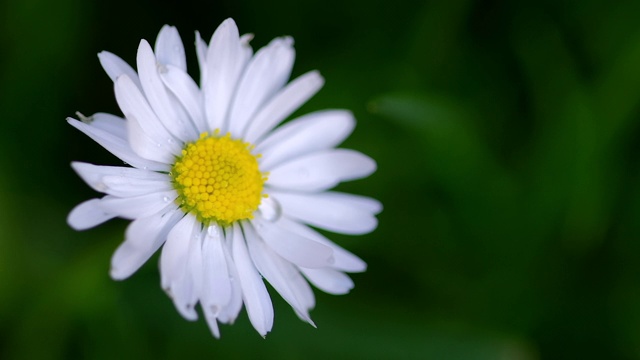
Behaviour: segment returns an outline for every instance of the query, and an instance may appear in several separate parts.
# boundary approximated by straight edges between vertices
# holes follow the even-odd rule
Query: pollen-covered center
[[[201,222],[208,223],[212,221],[227,225],[239,220],[253,218],[253,212],[259,207],[262,197],[263,184],[266,180],[265,174],[260,172],[256,155],[251,154],[253,146],[246,142],[231,138],[230,134],[219,136],[217,132],[211,136],[206,132],[201,134],[198,140],[187,144],[173,166],[172,171],[174,186],[179,193],[178,202],[185,212],[193,212]]]

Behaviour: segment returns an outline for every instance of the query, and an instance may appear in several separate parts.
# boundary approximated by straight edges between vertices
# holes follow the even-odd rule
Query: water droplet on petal
[[[282,215],[282,210],[281,206],[277,200],[276,201],[273,197],[263,198],[259,208],[260,213],[263,219],[269,222],[277,222]]]
[[[168,68],[163,64],[158,63],[157,65],[157,69],[160,74],[164,74],[168,72]]]
[[[207,232],[208,236],[212,237],[217,238],[221,237],[220,230],[219,226],[215,225],[211,225],[207,228]]]
[[[166,196],[165,196],[164,195],[163,200],[165,203],[171,202],[169,201],[171,200],[170,197]]]

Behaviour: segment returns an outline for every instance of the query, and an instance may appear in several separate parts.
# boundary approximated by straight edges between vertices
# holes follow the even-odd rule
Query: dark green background
[[[184,2],[153,1],[5,0],[0,5],[0,358],[5,359],[317,358],[520,359],[640,359],[640,147],[640,1],[610,1],[311,1],[275,0]],[[234,326],[222,326],[222,340],[213,340],[202,318],[193,324],[182,319],[160,287],[156,256],[128,281],[114,282],[108,276],[109,258],[122,239],[126,221],[118,220],[85,232],[73,232],[64,221],[72,206],[95,195],[68,167],[72,160],[115,165],[119,161],[63,121],[77,110],[87,115],[100,111],[119,114],[110,80],[101,70],[96,53],[108,49],[133,64],[140,37],[153,41],[162,24],[176,24],[185,43],[191,75],[198,76],[193,43],[195,29],[207,40],[225,17],[234,17],[242,33],[255,33],[254,48],[262,47],[275,36],[290,35],[296,39],[297,58],[293,76],[318,68],[327,80],[324,89],[298,112],[344,107],[355,112],[359,126],[343,146],[358,149],[378,160],[379,171],[367,179],[340,185],[338,189],[379,198],[385,205],[377,231],[361,237],[331,237],[369,262],[368,272],[353,275],[356,286],[350,295],[339,297],[318,293],[317,309],[312,312],[317,329],[299,321],[288,306],[273,292],[276,317],[273,331],[264,341],[251,327],[244,311]]]

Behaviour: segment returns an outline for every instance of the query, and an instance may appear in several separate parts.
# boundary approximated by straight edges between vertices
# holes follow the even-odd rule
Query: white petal
[[[197,288],[198,284],[194,282],[193,272],[194,268],[193,262],[197,260],[198,251],[201,247],[200,225],[192,214],[187,214],[171,229],[167,237],[167,241],[164,246],[160,258],[160,265],[162,286],[172,298],[176,307],[182,316],[189,320],[197,320],[197,315],[194,307],[198,297]]]
[[[287,260],[299,266],[311,268],[324,267],[330,265],[333,260],[333,252],[329,247],[320,243],[287,230],[279,225],[279,221],[273,222],[267,221],[258,216],[251,222],[254,224],[259,235],[274,251]]]
[[[337,270],[325,268],[323,269],[313,269],[299,268],[302,272],[312,284],[324,292],[335,295],[340,295],[348,293],[354,286],[353,281],[345,274]]]
[[[242,307],[242,292],[240,286],[238,274],[236,267],[231,254],[233,235],[233,227],[225,229],[221,244],[221,248],[227,268],[225,272],[229,275],[227,277],[230,287],[229,299],[224,307],[220,308],[216,316],[217,320],[223,323],[233,323],[239,314]],[[203,259],[206,260],[203,245]],[[204,287],[206,290],[206,278]],[[201,302],[204,302],[204,294]],[[209,272],[205,271],[205,275]]]
[[[155,44],[155,52],[159,63],[166,65],[172,65],[186,71],[186,58],[183,44],[176,28],[172,26],[164,25],[160,31]]]
[[[117,216],[115,215],[104,211],[104,209],[99,206],[100,202],[100,199],[92,199],[81,203],[72,209],[67,218],[67,222],[74,230],[85,230],[103,223]]]
[[[229,123],[228,130],[233,135],[242,137],[244,130],[255,112],[285,84],[291,73],[295,55],[292,45],[292,38],[276,38],[269,45],[259,50],[248,64],[240,80],[229,114]]]
[[[303,280],[301,282],[294,279],[301,277],[299,271],[290,263],[284,260],[270,249],[255,232],[251,225],[243,227],[249,251],[255,265],[258,270],[285,300],[292,306],[296,313],[302,320],[306,321],[315,326],[309,315],[308,299],[305,294],[298,298],[299,294],[304,294],[308,289],[303,288],[309,285]]]
[[[160,192],[171,191],[173,188],[168,178],[162,181],[142,179],[138,179],[129,177],[117,176],[105,176],[102,180],[106,188],[106,194],[122,197],[129,197],[142,195],[151,193]]]
[[[198,132],[201,133],[209,130],[206,121],[203,110],[202,97],[200,90],[197,85],[189,75],[180,69],[167,64],[166,70],[160,74],[164,83],[180,102],[189,115]]]
[[[147,100],[153,111],[164,127],[174,136],[181,141],[186,142],[196,138],[197,134],[190,122],[187,114],[175,97],[168,92],[163,83],[160,77],[160,72],[166,71],[166,66],[158,64],[155,56],[150,46],[146,40],[142,40],[138,48],[137,61],[138,70],[142,87]],[[163,136],[161,140],[166,141],[172,137],[167,136]],[[147,132],[147,128],[143,127]]]
[[[208,47],[205,41],[201,37],[200,33],[197,31],[195,32],[196,38],[195,44],[196,46],[196,53],[198,61],[200,73],[200,83],[201,85],[205,84],[206,80],[206,55],[208,51]]]
[[[206,314],[205,313],[205,318],[209,328],[215,338],[218,339],[220,338],[220,333],[219,328],[217,322],[217,318],[213,317],[206,316]]]
[[[273,309],[271,300],[265,286],[248,253],[243,235],[241,230],[237,223],[234,223],[233,234],[233,257],[236,264],[244,301],[250,321],[259,334],[265,336],[271,329],[273,325]]]
[[[264,168],[270,172],[266,185],[286,190],[305,191],[319,191],[331,188],[342,182],[365,177],[373,173],[376,168],[376,164],[371,158],[356,151],[344,149],[332,149],[299,157],[280,165],[273,169]]]
[[[241,36],[240,37],[240,42],[242,46],[242,61],[244,62],[248,62],[251,58],[253,54],[253,50],[250,44],[250,42],[254,37],[254,35],[250,33],[251,34],[245,34]]]
[[[188,213],[171,229],[168,235],[167,241],[162,251],[160,259],[160,263],[162,282],[162,286],[165,290],[170,288],[172,279],[176,278],[175,274],[180,273],[182,276],[188,257],[188,249],[192,236],[196,236],[195,227],[197,221],[196,217]]]
[[[205,234],[202,251],[203,257],[203,269],[204,273],[203,278],[204,283],[203,288],[203,292],[201,300],[202,306],[205,312],[209,316],[217,318],[221,309],[225,308],[230,302],[232,289],[230,280],[230,276],[223,248],[223,241],[224,237],[223,230],[217,225],[210,225]]]
[[[128,135],[127,134],[127,128],[125,119],[111,114],[103,113],[97,113],[92,115],[89,119],[91,126],[104,130],[111,133],[116,136],[126,140]]]
[[[336,202],[345,202],[364,211],[369,212],[373,214],[379,214],[383,208],[382,204],[378,200],[365,196],[332,191],[323,193],[323,198]]]
[[[160,211],[177,198],[177,194],[174,189],[169,191],[159,192],[132,197],[124,198],[113,197],[109,195],[104,197],[101,201],[100,205],[105,212],[111,213],[126,219],[135,219],[150,216]]]
[[[291,82],[266,103],[256,114],[245,134],[245,141],[256,144],[260,138],[271,130],[296,110],[317,92],[324,84],[324,80],[317,71],[312,71],[298,77]]]
[[[171,190],[172,186],[168,175],[150,171],[124,167],[98,166],[86,163],[76,162],[72,162],[71,166],[87,184],[97,191],[120,197],[134,196],[146,194],[154,192]]]
[[[225,133],[225,121],[231,101],[235,92],[239,77],[246,64],[243,49],[236,24],[232,19],[226,19],[215,31],[210,42],[206,58],[206,81],[203,86],[205,113],[207,117],[210,130],[221,129]]]
[[[114,155],[123,161],[137,168],[168,172],[170,168],[167,164],[146,159],[141,157],[132,150],[127,140],[119,137],[110,132],[100,128],[93,126],[68,117],[67,121],[73,126],[84,133]]]
[[[143,129],[137,119],[132,116],[129,116],[128,126],[129,142],[132,149],[140,156],[147,159],[168,164],[172,163],[174,158],[173,150],[167,148],[166,144],[151,136]]]
[[[337,270],[349,272],[362,272],[366,270],[366,263],[361,259],[355,255],[334,243],[319,233],[307,226],[293,220],[283,217],[280,221],[280,226],[300,235],[314,240],[332,248],[334,260],[336,260],[329,267]]]
[[[175,225],[182,215],[182,211],[177,209],[166,212],[161,212],[148,217],[136,219],[128,226],[125,235],[125,240],[116,250],[111,260],[111,269],[110,274],[113,279],[118,280],[126,279],[141,267],[160,247],[165,242],[170,229]]]
[[[335,147],[339,144],[352,132],[355,125],[355,121],[351,112],[342,110],[327,110],[311,113],[291,121],[276,129],[256,146],[256,153],[262,153],[261,168],[269,169],[283,161],[296,156],[300,156],[310,153]]]
[[[140,90],[141,88],[140,82],[136,72],[133,68],[122,59],[116,55],[107,51],[103,51],[98,54],[99,60],[103,68],[112,81],[115,82],[117,78],[123,75],[127,75],[134,83]]]
[[[126,76],[120,76],[115,83],[115,91],[116,99],[127,120],[128,126],[129,141],[133,150],[141,156],[155,161],[169,163],[173,163],[173,155],[180,154],[181,148],[179,144],[160,122],[149,105],[143,94],[133,84],[131,80]]]
[[[369,233],[377,227],[377,220],[371,210],[373,209],[366,208],[360,198],[349,194],[326,192],[314,194],[300,194],[288,193],[271,190],[270,195],[275,197],[280,202],[284,214],[290,217],[311,225],[317,227],[330,231],[347,234],[362,234]]]
[[[315,307],[315,296],[311,287],[306,279],[296,270],[293,276],[288,279],[291,283],[291,287],[294,292],[296,297],[300,302],[303,307],[310,310]],[[314,327],[315,327],[315,323],[311,323]]]
[[[230,324],[234,322],[238,315],[242,307],[243,300],[242,299],[242,291],[240,285],[238,272],[235,263],[232,258],[228,248],[225,245],[224,252],[228,267],[228,271],[230,275],[231,291],[231,297],[227,306],[222,309],[218,317],[221,322]],[[227,240],[231,235],[229,229],[227,229]]]

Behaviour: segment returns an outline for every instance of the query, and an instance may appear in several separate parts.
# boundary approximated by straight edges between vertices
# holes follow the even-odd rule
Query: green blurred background
[[[152,1],[4,0],[0,4],[0,359],[324,358],[497,359],[640,359],[640,146],[640,1],[403,1],[271,0],[187,2]],[[317,329],[299,321],[286,303],[272,291],[276,315],[274,330],[264,341],[251,327],[244,311],[234,326],[222,326],[222,340],[213,340],[203,319],[193,324],[182,319],[160,287],[156,256],[128,281],[114,282],[108,276],[110,255],[123,238],[126,221],[116,220],[95,229],[76,233],[65,224],[66,213],[76,204],[95,195],[69,168],[72,160],[115,165],[119,161],[63,121],[76,111],[120,113],[114,98],[112,84],[99,65],[96,53],[108,49],[133,64],[140,37],[153,41],[163,23],[177,26],[185,43],[191,75],[198,76],[193,43],[195,29],[207,39],[225,17],[234,17],[242,33],[255,33],[254,48],[262,47],[275,36],[290,35],[296,39],[297,58],[293,76],[318,68],[327,80],[324,89],[297,113],[327,108],[348,108],[355,113],[359,126],[343,146],[360,150],[376,159],[380,168],[371,178],[341,185],[339,189],[378,198],[386,205],[376,232],[360,237],[330,236],[369,262],[368,272],[353,275],[356,286],[349,296],[336,297],[317,292],[318,307],[312,313]]]

